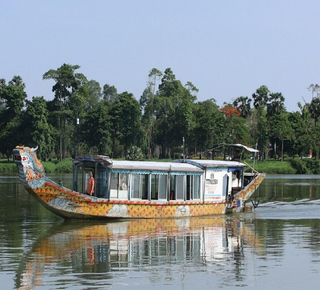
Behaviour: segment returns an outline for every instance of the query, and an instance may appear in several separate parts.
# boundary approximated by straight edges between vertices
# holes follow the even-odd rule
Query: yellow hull
[[[128,201],[110,200],[93,197],[67,189],[49,181],[45,182],[41,187],[35,189],[27,188],[30,193],[34,195],[41,201],[43,205],[56,214],[65,218],[173,218],[186,217],[207,216],[223,214],[233,212],[237,210],[236,203],[238,199],[247,200],[260,184],[265,177],[262,173],[244,189],[238,193],[235,197],[233,204],[229,204],[225,202],[190,202],[186,201],[182,202],[174,201],[160,203],[149,201]]]
[[[75,192],[48,182],[46,182],[43,186],[34,190],[29,188],[29,192],[37,197],[42,203],[42,204],[53,212],[63,217],[72,218],[174,218],[179,217],[206,216],[224,214],[227,206],[225,202],[218,203],[212,202],[176,202],[174,201],[162,203],[146,201],[115,201],[98,198]]]

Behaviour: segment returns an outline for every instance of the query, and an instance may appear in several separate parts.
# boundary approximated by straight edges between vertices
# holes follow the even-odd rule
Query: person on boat
[[[240,159],[240,151],[238,150],[236,150],[235,155],[232,159],[232,161],[238,161],[239,163]]]
[[[86,194],[91,195],[93,195],[94,191],[95,181],[93,176],[93,172],[91,171],[90,170],[89,177],[87,187],[87,189]]]

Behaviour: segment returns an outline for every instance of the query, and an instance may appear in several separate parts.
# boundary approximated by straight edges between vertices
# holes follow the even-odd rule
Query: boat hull
[[[174,201],[166,202],[138,201],[130,200],[128,201],[110,200],[94,197],[73,191],[61,186],[46,178],[46,180],[43,185],[35,189],[27,187],[28,192],[34,196],[48,209],[54,213],[64,218],[97,219],[116,219],[123,218],[127,219],[148,218],[175,218],[184,217],[207,216],[231,213],[241,209],[235,205],[239,199],[245,200],[249,198],[263,180],[264,176],[260,175],[254,180],[244,189],[237,194],[232,204],[224,202],[180,202]]]

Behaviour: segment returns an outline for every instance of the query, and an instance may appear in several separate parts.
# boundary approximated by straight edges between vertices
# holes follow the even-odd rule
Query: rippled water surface
[[[264,289],[318,289],[320,268],[320,176],[288,176],[270,175],[265,180],[254,198],[259,204],[258,208],[252,213],[213,217],[170,220],[143,220],[112,222],[90,222],[84,221],[66,222],[47,211],[28,195],[15,176],[0,176],[0,278],[2,289],[178,289],[228,289],[241,288]],[[71,186],[71,176],[62,176],[64,185]],[[52,176],[58,180],[61,176]]]

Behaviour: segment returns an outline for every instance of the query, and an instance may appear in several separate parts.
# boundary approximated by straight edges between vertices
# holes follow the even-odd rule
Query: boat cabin
[[[246,165],[239,162],[212,160],[177,160],[173,162],[131,161],[113,161],[109,158],[105,156],[87,156],[83,157],[78,157],[73,164],[73,190],[84,193],[86,192],[87,185],[90,171],[92,171],[94,176],[95,181],[94,196],[100,198],[111,200],[153,201],[161,203],[172,201],[193,201],[197,202],[204,201],[213,201],[220,202],[225,200],[245,185],[243,169]]]

